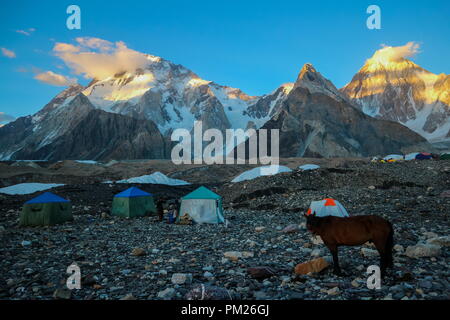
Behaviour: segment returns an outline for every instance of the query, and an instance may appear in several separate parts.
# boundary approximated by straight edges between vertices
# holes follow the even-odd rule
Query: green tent
[[[156,209],[154,201],[152,194],[146,192],[139,189],[140,188],[132,187],[114,196],[112,207],[112,215],[122,217],[137,217],[150,215],[152,213],[156,213]]]
[[[222,203],[222,197],[202,186],[182,198],[181,201],[180,211],[177,218],[177,222],[180,222],[181,216],[188,215],[196,223],[223,223],[224,219]]]
[[[450,153],[445,153],[440,156],[440,160],[450,160]]]
[[[58,224],[73,220],[71,203],[67,200],[49,192],[43,194],[26,202],[23,207],[19,219],[19,226],[42,226]]]

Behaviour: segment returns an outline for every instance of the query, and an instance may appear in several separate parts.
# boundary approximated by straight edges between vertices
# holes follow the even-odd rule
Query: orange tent
[[[350,217],[347,211],[342,205],[339,201],[331,198],[327,198],[320,201],[313,201],[310,206],[307,212],[307,215],[313,214],[315,212],[316,216],[323,217],[321,216],[325,216]]]

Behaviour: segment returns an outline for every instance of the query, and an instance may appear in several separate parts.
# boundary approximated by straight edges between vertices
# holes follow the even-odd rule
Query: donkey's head
[[[307,230],[313,233],[317,233],[319,227],[321,222],[321,218],[316,216],[316,212],[314,211],[313,213],[309,214],[304,214],[304,215],[306,219],[306,224]]]

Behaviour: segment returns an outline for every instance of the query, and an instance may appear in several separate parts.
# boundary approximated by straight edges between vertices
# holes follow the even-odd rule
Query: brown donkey
[[[387,267],[393,267],[392,251],[393,245],[393,229],[390,222],[378,216],[372,215],[348,217],[344,218],[332,216],[321,217],[317,217],[315,213],[305,216],[307,220],[306,226],[308,230],[314,234],[318,234],[330,251],[333,257],[334,269],[335,274],[341,275],[338,259],[338,246],[355,246],[364,244],[366,242],[373,242],[380,255],[380,263],[381,275],[384,276]]]

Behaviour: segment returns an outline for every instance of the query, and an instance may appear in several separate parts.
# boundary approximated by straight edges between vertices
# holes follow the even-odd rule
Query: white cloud
[[[73,78],[66,77],[66,76],[55,73],[51,71],[48,71],[37,74],[34,78],[40,81],[51,85],[58,86],[69,86],[69,85],[77,83],[77,79]]]
[[[1,50],[2,54],[6,57],[11,58],[15,58],[16,56],[15,52],[2,47]]]
[[[98,49],[102,51],[108,51],[112,49],[113,49],[114,44],[109,41],[98,38],[92,37],[79,37],[75,39],[81,46],[92,49]]]
[[[11,121],[15,120],[15,117],[12,116],[4,113],[5,112],[0,112],[0,125],[5,124]]]
[[[79,44],[75,45],[64,43],[57,43],[53,50],[56,55],[61,58],[74,73],[82,75],[87,78],[104,79],[108,77],[124,71],[134,72],[136,69],[145,67],[149,62],[146,55],[137,51],[130,49],[122,42],[112,43],[103,39],[88,37],[75,39]]]
[[[16,32],[24,35],[29,36],[34,32],[37,30],[34,28],[29,28],[25,30],[16,30]]]
[[[81,50],[77,47],[71,44],[63,43],[56,43],[53,49],[53,51],[57,53],[57,54],[62,53],[71,53],[80,51]]]
[[[384,63],[392,61],[397,61],[403,58],[407,58],[413,56],[419,52],[420,45],[415,42],[408,42],[407,45],[394,47],[390,46],[382,45],[384,48],[377,50],[371,59]]]

